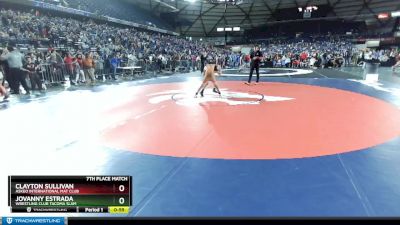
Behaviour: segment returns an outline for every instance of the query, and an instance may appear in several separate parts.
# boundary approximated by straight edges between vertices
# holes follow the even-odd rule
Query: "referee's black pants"
[[[203,61],[200,66],[200,70],[203,75],[205,64]]]
[[[256,70],[257,79],[256,80],[257,84],[259,81],[259,67],[260,67],[258,63],[252,63],[250,68],[250,72],[249,76],[248,83],[250,83],[252,78],[254,69]]]
[[[19,86],[21,83],[24,89],[25,89],[26,93],[30,93],[29,88],[27,84],[26,79],[25,72],[18,68],[10,68],[10,75],[11,80],[10,87],[14,94],[19,94]]]

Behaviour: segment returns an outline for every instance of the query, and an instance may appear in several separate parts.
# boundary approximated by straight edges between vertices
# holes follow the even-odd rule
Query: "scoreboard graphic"
[[[132,176],[8,176],[9,197],[8,204],[12,213],[128,213],[133,200],[132,197]]]

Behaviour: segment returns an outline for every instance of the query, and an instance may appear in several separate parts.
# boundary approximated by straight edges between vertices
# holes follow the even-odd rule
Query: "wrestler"
[[[209,61],[204,68],[203,79],[203,81],[201,85],[196,93],[195,98],[200,92],[201,97],[204,97],[204,91],[207,86],[209,82],[212,82],[214,86],[214,87],[213,91],[221,96],[221,93],[217,85],[216,80],[215,73],[221,75],[221,73],[220,69],[216,64],[215,60],[209,60]]]

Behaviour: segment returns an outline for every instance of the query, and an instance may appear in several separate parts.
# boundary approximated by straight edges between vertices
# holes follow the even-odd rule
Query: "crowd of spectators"
[[[271,67],[310,68],[330,68],[346,66],[353,66],[362,65],[364,61],[369,61],[379,62],[383,66],[393,66],[396,62],[396,57],[399,54],[397,49],[371,49],[365,48],[359,49],[353,44],[351,39],[337,35],[332,37],[321,36],[317,36],[305,38],[279,39],[274,39],[269,41],[265,41],[260,43],[264,55],[263,62],[264,66]],[[248,66],[250,59],[247,54],[235,53],[231,53],[227,59],[228,63],[231,67],[242,66]]]
[[[182,65],[186,69],[199,69],[200,53],[206,51],[213,56],[224,54],[224,50],[207,46],[206,44],[174,36],[142,31],[135,29],[100,23],[89,20],[85,21],[53,16],[41,15],[37,11],[25,12],[0,9],[1,22],[0,33],[1,43],[12,45],[19,43],[24,43],[24,63],[30,60],[37,65],[37,71],[51,70],[50,81],[55,79],[67,82],[66,76],[70,78],[71,85],[82,83],[91,84],[95,82],[95,70],[104,71],[104,78],[116,80],[117,68],[124,66],[133,66],[138,65],[147,67],[151,66],[153,70],[169,69],[173,71]]]
[[[341,66],[344,62],[347,56],[351,55],[353,50],[353,46],[350,41],[339,37],[332,38],[322,37],[309,37],[311,38],[299,39],[295,39],[283,41],[271,41],[265,48],[266,61],[272,61],[273,66],[290,67],[295,67],[324,66],[328,67]]]
[[[105,0],[38,0],[40,1],[60,6],[81,10],[99,15],[130,21],[144,25],[167,29],[171,30],[172,28],[167,24],[158,18],[152,15],[153,14],[135,6],[131,3],[125,1]]]
[[[167,35],[162,35],[158,33],[151,33],[137,30],[133,28],[123,28],[104,24],[96,23],[92,21],[85,21],[59,17],[40,15],[34,12],[22,12],[2,9],[0,12],[1,21],[0,32],[0,37],[3,42],[10,41],[18,43],[25,43],[38,46],[43,45],[44,40],[49,40],[50,45],[61,45],[76,48],[83,51],[86,51],[94,47],[102,54],[110,54],[114,52],[126,52],[135,54],[139,58],[153,54],[160,53],[170,55],[185,53],[193,53],[206,46],[188,40]]]

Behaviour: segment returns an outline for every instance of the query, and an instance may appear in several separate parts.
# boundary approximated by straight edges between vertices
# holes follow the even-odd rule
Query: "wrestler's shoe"
[[[221,92],[215,88],[213,88],[213,92],[219,94],[219,96],[221,96]]]
[[[10,93],[8,92],[4,95],[4,99],[2,100],[6,100],[10,97]]]
[[[204,97],[204,88],[200,93],[201,97]]]

